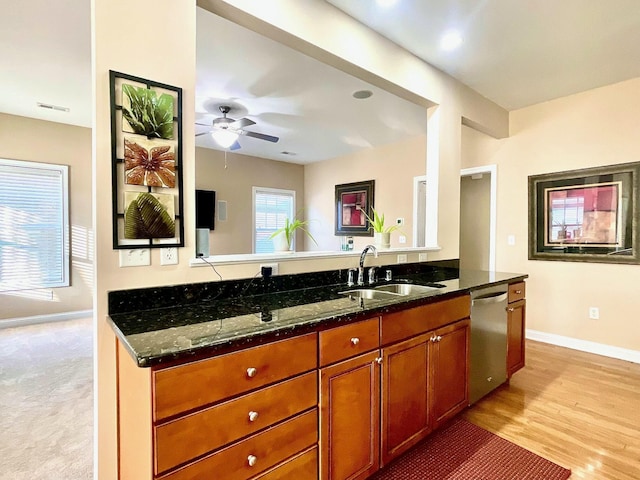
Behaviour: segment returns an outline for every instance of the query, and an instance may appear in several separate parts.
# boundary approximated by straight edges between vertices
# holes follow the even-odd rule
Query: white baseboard
[[[89,317],[93,315],[93,310],[84,310],[82,311],[66,312],[54,314],[41,315],[0,320],[0,329],[17,327],[51,322],[55,322]]]
[[[534,330],[526,329],[526,338],[533,340],[586,352],[605,356],[640,364],[640,351],[622,348],[573,338]]]

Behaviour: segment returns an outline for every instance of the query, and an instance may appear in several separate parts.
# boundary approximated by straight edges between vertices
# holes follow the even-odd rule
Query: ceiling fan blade
[[[279,137],[253,132],[243,130],[239,130],[236,132],[242,135],[264,140],[271,142],[276,143],[279,141]]]
[[[241,146],[237,140],[229,147],[230,152],[231,151],[237,150],[241,148]]]
[[[210,122],[209,124],[204,124],[196,122],[195,125],[210,127],[211,127],[211,126]]]
[[[208,131],[206,132],[198,133],[195,135],[196,137],[209,134],[212,132]]]
[[[234,121],[230,126],[232,128],[237,129],[241,129],[248,126],[255,125],[255,122],[245,117]]]

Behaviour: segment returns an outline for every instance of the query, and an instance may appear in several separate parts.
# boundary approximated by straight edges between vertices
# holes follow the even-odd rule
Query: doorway
[[[497,168],[494,164],[489,166],[461,169],[460,200],[460,268],[466,269],[495,271],[496,227],[496,214]]]

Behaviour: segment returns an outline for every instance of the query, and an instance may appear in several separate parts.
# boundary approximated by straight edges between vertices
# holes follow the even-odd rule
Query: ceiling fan
[[[214,119],[211,125],[196,123],[196,125],[212,127],[210,131],[196,134],[196,136],[211,134],[215,141],[222,147],[231,150],[236,150],[242,147],[237,141],[240,135],[246,136],[275,143],[279,141],[278,137],[245,130],[244,128],[257,123],[245,117],[237,120],[227,117],[227,114],[231,111],[231,106],[223,105],[218,107],[223,116]]]

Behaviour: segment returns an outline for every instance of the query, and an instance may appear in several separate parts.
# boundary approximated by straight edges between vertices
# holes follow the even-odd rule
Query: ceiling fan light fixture
[[[223,148],[228,148],[232,146],[239,136],[238,134],[232,131],[225,129],[216,129],[211,132],[211,136],[217,144]]]
[[[458,48],[463,42],[463,38],[459,31],[455,30],[449,30],[442,36],[440,44],[441,48],[445,51],[452,51]]]

